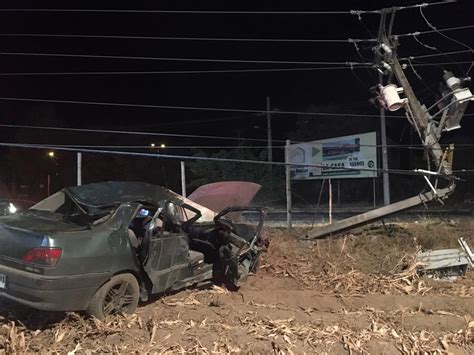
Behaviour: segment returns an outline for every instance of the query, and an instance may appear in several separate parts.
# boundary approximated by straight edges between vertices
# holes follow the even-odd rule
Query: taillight
[[[22,259],[24,261],[41,265],[51,266],[55,266],[59,260],[62,254],[61,248],[52,248],[43,247],[39,248],[36,248],[28,250]]]

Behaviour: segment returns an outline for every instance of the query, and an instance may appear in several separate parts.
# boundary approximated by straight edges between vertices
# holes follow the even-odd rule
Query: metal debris
[[[459,249],[453,249],[431,250],[424,252],[419,252],[417,255],[417,259],[422,265],[419,271],[419,273],[439,277],[448,277],[465,275],[474,265],[474,255],[469,246],[463,238],[459,238],[458,242],[461,248]]]

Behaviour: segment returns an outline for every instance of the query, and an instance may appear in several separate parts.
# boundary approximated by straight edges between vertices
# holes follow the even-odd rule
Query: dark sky
[[[163,105],[236,108],[245,109],[265,109],[265,96],[271,96],[272,107],[282,110],[305,110],[312,106],[324,112],[329,104],[343,112],[378,114],[366,101],[370,98],[369,87],[376,84],[375,77],[369,70],[355,70],[357,77],[349,70],[255,73],[199,74],[44,76],[0,77],[0,96]],[[378,15],[362,15],[363,24],[355,15],[223,15],[132,13],[0,13],[0,33],[33,33],[150,36],[314,39],[368,38],[377,33]],[[116,39],[84,39],[0,37],[2,52],[21,52],[193,58],[301,61],[361,61],[351,43],[265,43]],[[254,130],[254,126],[264,126],[264,119],[241,113],[107,107],[52,104],[56,119],[55,124],[72,127],[110,128],[160,131],[165,132],[235,135],[238,128],[242,135],[265,134]],[[113,2],[80,1],[17,1],[8,5],[18,8],[44,8],[125,9],[139,9],[277,11],[307,10],[320,11],[380,8],[384,6],[416,4],[423,1],[331,1],[266,2],[182,1],[152,1],[134,2],[117,0]],[[116,71],[206,70],[313,67],[318,65],[214,63],[8,56],[0,55],[0,72]],[[455,4],[427,7],[424,13],[434,25],[441,28],[474,24],[473,0],[464,0]],[[2,122],[35,124],[30,112],[38,108],[38,104],[0,102]],[[405,33],[428,30],[417,9],[398,12],[393,33]],[[436,34],[419,37],[424,42],[444,52],[466,49]],[[293,129],[296,118],[288,115],[274,115],[275,138],[285,139],[289,130]],[[399,50],[401,56],[430,54],[437,53],[420,45],[411,38],[402,38]],[[430,66],[416,69],[429,87],[441,80],[441,67]],[[411,71],[406,71],[416,90],[425,90],[420,96],[431,104],[434,98]],[[473,60],[469,53],[425,59],[432,62],[466,61]],[[474,45],[473,29],[446,33],[470,45]],[[361,44],[360,48],[364,57],[372,61],[371,45]],[[454,65],[445,66],[460,75],[470,66],[465,64],[460,68]],[[241,118],[230,121],[207,121],[235,116]],[[474,112],[473,104],[467,112]]]

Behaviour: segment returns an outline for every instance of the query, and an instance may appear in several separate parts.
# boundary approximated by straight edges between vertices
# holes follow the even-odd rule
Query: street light
[[[54,151],[50,151],[47,153],[48,157],[53,158],[55,157],[55,152]]]
[[[165,148],[166,146],[163,142],[160,146],[161,148]]]
[[[150,146],[151,148],[155,148],[155,143],[151,143]]]

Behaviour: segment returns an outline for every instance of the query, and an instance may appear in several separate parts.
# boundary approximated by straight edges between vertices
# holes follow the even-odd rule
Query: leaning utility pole
[[[387,147],[386,124],[386,120],[385,109],[381,104],[380,111],[380,132],[381,140],[382,162],[382,171],[383,193],[383,198],[385,206],[390,204],[390,189],[388,169],[388,156]],[[384,31],[385,21],[385,15],[381,13],[381,17],[379,25],[378,38],[379,43],[382,40]],[[383,73],[379,73],[379,85],[383,87]]]
[[[461,80],[446,72],[447,98],[452,100],[443,110],[443,117],[439,122],[435,120],[435,115],[431,116],[428,109],[420,104],[399,62],[397,55],[398,39],[391,34],[397,8],[389,8],[382,11],[380,23],[378,44],[375,48],[377,65],[382,74],[384,69],[388,77],[388,85],[379,84],[380,97],[390,111],[394,111],[403,107],[406,111],[406,116],[410,123],[417,132],[424,146],[435,165],[437,172],[447,176],[452,174],[451,166],[446,158],[446,154],[439,143],[442,131],[459,128],[459,123],[468,101],[471,99],[469,89],[461,87]],[[386,27],[387,14],[391,15],[387,31]],[[394,76],[401,87],[400,89],[393,82]],[[398,95],[403,92],[406,98],[401,100]],[[448,110],[450,105],[454,106]],[[458,109],[454,110],[457,105]]]
[[[453,174],[452,167],[454,144],[443,150],[439,142],[443,132],[461,128],[460,122],[469,102],[474,100],[474,96],[465,84],[471,78],[458,78],[451,72],[444,70],[440,87],[441,99],[428,107],[419,102],[404,72],[406,65],[402,66],[397,56],[397,50],[398,44],[397,37],[391,34],[397,8],[382,9],[380,22],[378,42],[374,48],[375,56],[375,67],[380,73],[379,84],[374,91],[377,99],[381,106],[382,140],[383,152],[386,148],[384,125],[384,110],[395,111],[403,108],[408,121],[416,131],[423,145],[428,157],[428,169],[416,169],[411,172],[425,179],[427,189],[412,197],[374,210],[339,221],[329,226],[312,230],[306,234],[305,239],[314,239],[347,230],[385,217],[409,208],[435,200],[441,202],[452,194],[455,188],[457,179]],[[386,25],[387,15],[390,15],[390,24]],[[433,115],[429,112],[434,109],[438,110]],[[387,171],[384,165],[384,176]],[[384,77],[387,82],[384,86]],[[406,97],[401,97],[402,92]],[[435,164],[432,168],[431,162]]]

